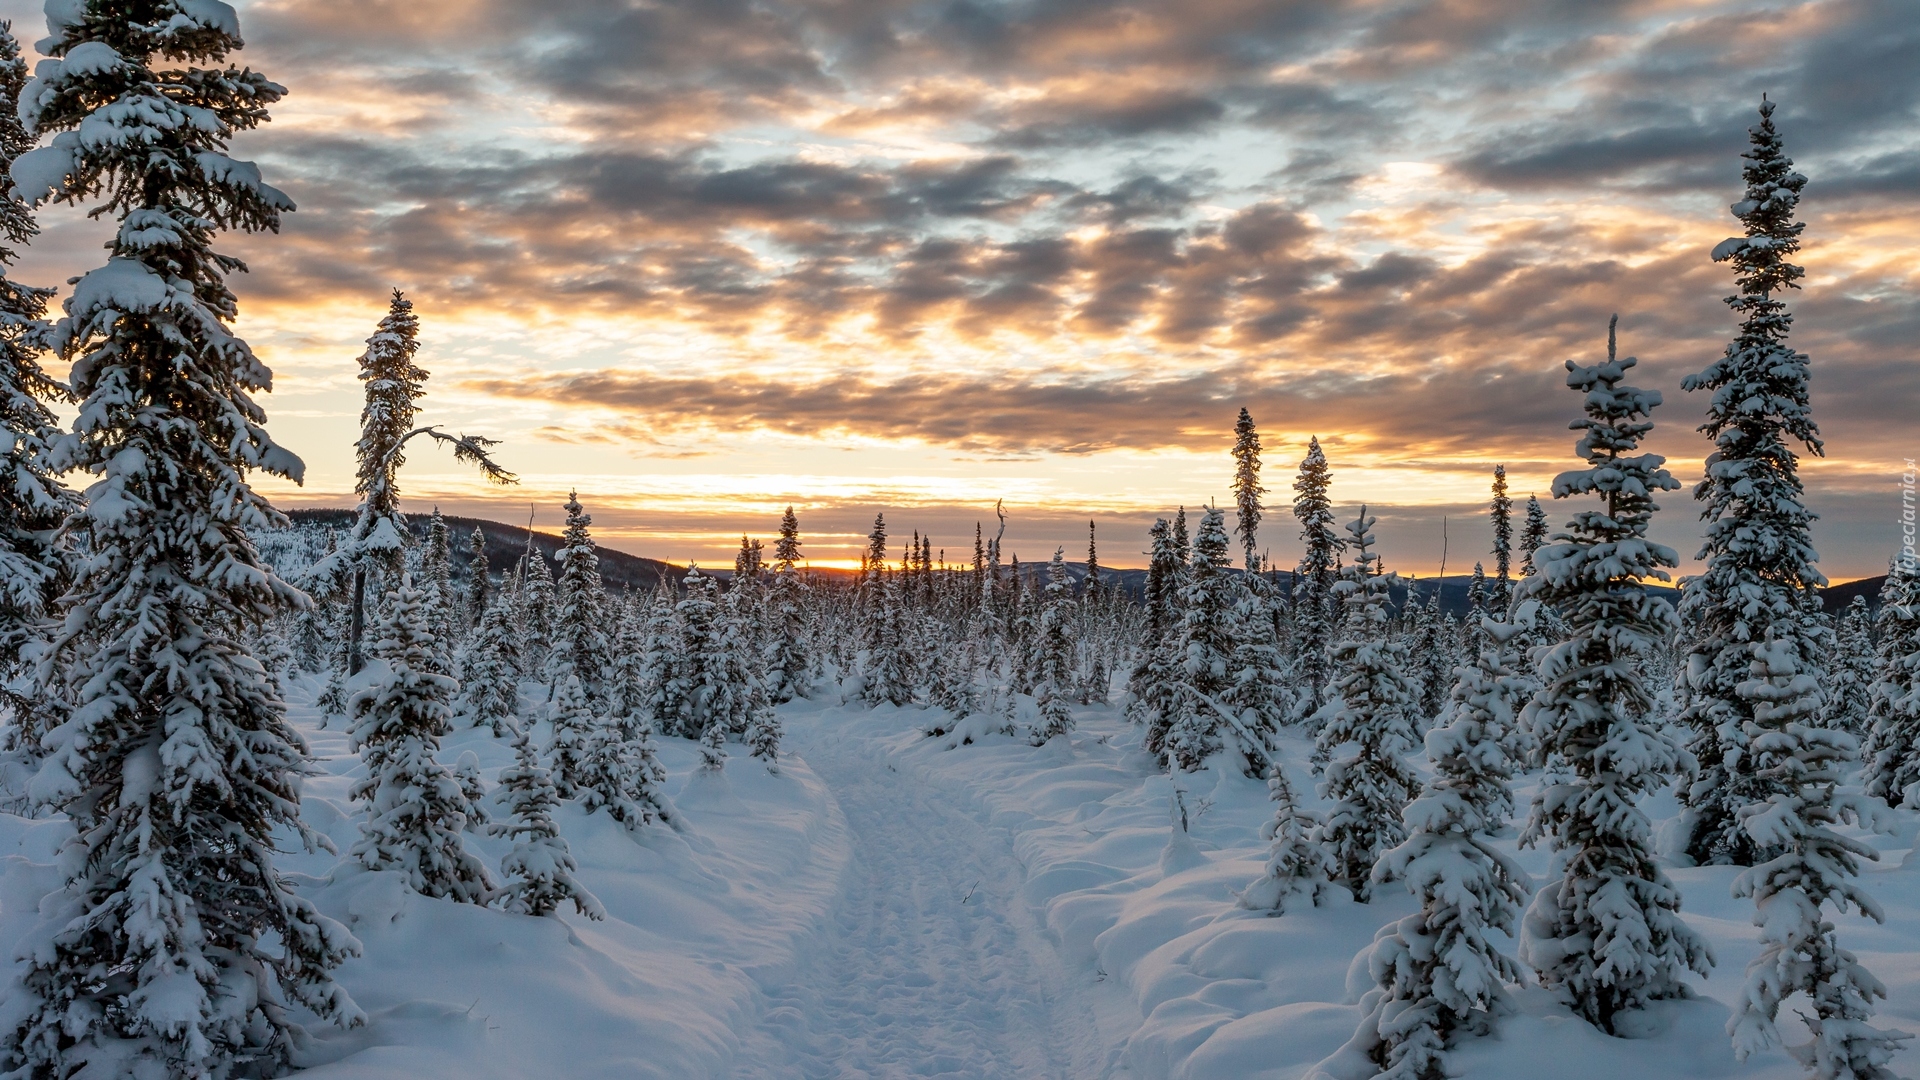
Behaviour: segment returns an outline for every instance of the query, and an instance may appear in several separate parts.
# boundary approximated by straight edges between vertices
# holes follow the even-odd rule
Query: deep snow
[[[349,923],[366,950],[338,973],[371,1020],[356,1031],[315,1030],[306,1075],[327,1080],[481,1080],[493,1077],[1016,1077],[1283,1080],[1304,1077],[1347,1040],[1360,1016],[1353,960],[1380,926],[1412,909],[1400,886],[1384,887],[1370,906],[1345,900],[1275,919],[1235,908],[1232,895],[1262,871],[1266,786],[1227,768],[1189,777],[1193,845],[1169,847],[1169,779],[1155,770],[1113,708],[1078,709],[1079,730],[1040,749],[1001,735],[949,750],[919,733],[935,716],[926,710],[799,702],[782,708],[789,751],[777,776],[736,748],[721,781],[695,775],[696,744],[659,740],[685,833],[654,826],[638,835],[568,804],[559,823],[609,919],[533,918],[406,894],[395,874],[364,872],[337,855],[287,855],[281,865],[326,913]],[[1475,1078],[1800,1077],[1800,1067],[1779,1050],[1736,1065],[1722,1028],[1756,943],[1748,902],[1730,898],[1734,869],[1671,867],[1688,922],[1710,941],[1720,963],[1695,1000],[1662,1004],[1647,1014],[1645,1039],[1610,1039],[1569,1015],[1546,990],[1524,990],[1497,1037],[1463,1045],[1454,1062]],[[1887,926],[1844,916],[1840,936],[1890,988],[1879,1022],[1920,1032],[1920,865],[1907,866],[1920,817],[1901,810],[1898,834],[1870,839],[1884,856],[1863,878],[1888,911]],[[52,855],[65,824],[0,815],[0,936],[9,970],[38,898],[57,882]],[[325,729],[310,706],[312,683],[294,687],[294,719],[321,760],[303,798],[306,817],[345,851],[357,836],[359,809],[344,796],[358,769],[338,717]],[[465,729],[445,740],[442,761],[474,751],[489,782],[512,757],[506,741]],[[1311,793],[1304,741],[1287,746],[1296,790]],[[469,845],[495,867],[507,842],[469,834]],[[1544,876],[1550,856],[1539,850],[1516,853],[1529,874]],[[1646,806],[1658,824],[1676,813],[1670,793]]]

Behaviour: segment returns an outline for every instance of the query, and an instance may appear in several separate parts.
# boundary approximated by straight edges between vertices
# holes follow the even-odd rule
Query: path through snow
[[[740,1080],[769,1077],[844,1078],[1079,1078],[1101,1076],[1094,1018],[1020,895],[1024,874],[1003,831],[984,827],[972,808],[894,768],[872,741],[831,731],[832,716],[790,721],[788,747],[803,757],[833,792],[845,815],[855,849],[845,897],[812,957],[787,985],[766,988],[766,1010],[758,1029],[746,1035],[734,1073]]]

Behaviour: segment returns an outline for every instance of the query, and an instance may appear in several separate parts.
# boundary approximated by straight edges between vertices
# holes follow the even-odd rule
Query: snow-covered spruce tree
[[[1374,1061],[1384,1076],[1420,1080],[1448,1076],[1446,1052],[1462,1034],[1486,1034],[1507,1000],[1506,985],[1525,980],[1523,969],[1489,942],[1488,930],[1511,933],[1531,884],[1524,873],[1487,841],[1511,816],[1511,765],[1506,752],[1527,682],[1514,671],[1514,643],[1523,626],[1490,618],[1483,624],[1482,647],[1474,665],[1461,667],[1446,710],[1426,736],[1426,750],[1435,772],[1403,814],[1408,839],[1382,855],[1372,874],[1376,885],[1402,879],[1420,904],[1419,910],[1382,928],[1368,951],[1369,972],[1377,988],[1366,997],[1367,1012],[1349,1046]]]
[[[1867,792],[1896,805],[1920,806],[1920,725],[1920,578],[1909,561],[1895,559],[1879,593],[1874,679],[1869,692],[1867,764],[1861,777]]]
[[[555,615],[555,582],[545,556],[529,540],[517,596],[516,627],[519,634],[519,651],[523,675],[537,678],[546,675],[553,642],[553,631]]]
[[[427,373],[413,362],[419,348],[418,323],[411,303],[395,288],[387,315],[380,322],[360,359],[359,377],[365,385],[355,491],[361,498],[349,536],[331,560],[315,568],[319,573],[352,573],[349,673],[357,673],[362,665],[368,576],[371,571],[388,580],[396,579],[402,566],[408,527],[398,505],[397,471],[404,462],[404,440],[413,425]]]
[[[1440,592],[1444,583],[1437,578],[1412,636],[1411,657],[1421,679],[1417,715],[1429,724],[1438,722],[1442,710],[1446,707],[1455,665],[1454,644],[1450,639],[1440,606]],[[1413,585],[1409,585],[1408,603],[1410,610],[1415,602]]]
[[[645,608],[644,647],[635,679],[628,692],[640,695],[635,715],[638,721],[658,734],[680,737],[684,731],[686,703],[684,699],[686,686],[682,681],[682,629],[669,583],[663,581]]]
[[[397,588],[386,593],[383,616],[375,623],[370,662],[362,671],[363,686],[349,700],[351,744],[366,766],[367,776],[354,785],[350,795],[370,808],[352,853],[370,870],[394,870],[406,876],[409,887],[424,896],[481,904],[494,887],[482,862],[465,851],[460,836],[466,825],[467,800],[456,777],[436,760],[441,737],[450,731],[451,703],[459,684],[439,671],[437,649],[427,625],[433,601],[403,573]]]
[[[1293,513],[1301,524],[1301,537],[1305,550],[1294,576],[1293,608],[1297,639],[1295,654],[1300,684],[1305,691],[1302,710],[1310,715],[1326,703],[1331,664],[1329,653],[1335,633],[1333,592],[1336,562],[1343,545],[1335,527],[1330,500],[1330,468],[1315,436],[1311,441],[1294,484]]]
[[[1106,583],[1103,578],[1102,569],[1099,563],[1097,549],[1097,522],[1090,520],[1085,582],[1082,589],[1082,597],[1087,603],[1089,610],[1097,610],[1098,605],[1104,601]]]
[[[491,601],[491,586],[487,553],[486,537],[481,527],[475,526],[470,537],[470,558],[468,568],[468,584],[466,592],[465,626],[476,627],[481,624]]]
[[[871,639],[862,698],[870,704],[908,705],[913,702],[918,678],[917,665],[909,638],[899,577],[889,575],[879,585],[872,618],[875,631]]]
[[[1265,757],[1277,750],[1278,731],[1293,710],[1288,672],[1273,618],[1273,606],[1279,601],[1269,580],[1252,572],[1232,580],[1234,641],[1228,662],[1229,685],[1222,695],[1222,702],[1234,710],[1240,723],[1237,730],[1251,776],[1265,774]],[[1258,747],[1245,745],[1247,735],[1259,741]]]
[[[1239,906],[1277,916],[1319,904],[1331,885],[1331,868],[1326,851],[1314,837],[1321,823],[1320,818],[1302,807],[1277,755],[1272,759],[1268,773],[1269,796],[1275,807],[1274,817],[1262,827],[1262,837],[1270,843],[1266,872],[1237,896]]]
[[[1240,536],[1245,555],[1243,565],[1249,575],[1256,572],[1258,560],[1256,535],[1262,512],[1260,497],[1267,491],[1260,483],[1261,455],[1261,442],[1247,408],[1242,407],[1235,426],[1235,440],[1231,453],[1236,465],[1232,485],[1237,515],[1236,531]]]
[[[770,635],[767,679],[770,702],[777,705],[804,695],[814,669],[814,661],[809,648],[806,592],[807,586],[795,568],[802,558],[799,523],[790,505],[783,513],[778,537],[775,542],[773,564],[774,574],[767,602]]]
[[[272,374],[230,330],[237,303],[224,278],[241,264],[211,250],[218,230],[273,230],[291,201],[223,151],[234,131],[259,125],[284,90],[258,73],[217,65],[240,44],[235,15],[225,4],[150,1],[56,5],[38,72],[22,92],[22,119],[51,144],[21,156],[11,171],[26,200],[102,198],[94,213],[119,219],[106,265],[77,279],[49,343],[68,362],[79,415],[48,460],[49,471],[93,474],[84,504],[63,527],[88,554],[67,594],[48,670],[63,672],[74,711],[45,737],[37,793],[74,823],[62,860],[70,875],[63,891],[42,901],[48,917],[21,945],[25,968],[5,995],[15,1026],[4,1034],[3,1062],[24,1076],[222,1076],[279,1071],[301,1034],[289,1010],[298,1003],[328,1022],[357,1023],[362,1016],[329,972],[359,947],[352,935],[293,892],[273,864],[276,829],[314,849],[328,845],[299,818],[298,778],[309,768],[305,747],[245,643],[268,620],[306,599],[260,563],[248,532],[287,524],[249,485],[252,469],[298,481],[303,464],[269,437],[253,394],[268,387]]]
[[[1150,561],[1143,593],[1145,632],[1136,664],[1129,677],[1124,713],[1132,722],[1144,725],[1142,746],[1164,765],[1166,760],[1165,738],[1177,706],[1181,612],[1178,590],[1178,565],[1169,521],[1160,517],[1150,529]]]
[[[1494,469],[1490,507],[1495,565],[1495,575],[1488,598],[1489,607],[1494,618],[1503,620],[1508,617],[1512,596],[1512,542],[1513,538],[1512,501],[1509,495],[1505,466],[1499,463]]]
[[[1797,656],[1797,673],[1812,673],[1818,658],[1831,648],[1830,636],[1801,608],[1802,593],[1825,585],[1810,536],[1812,515],[1803,504],[1795,442],[1816,456],[1824,452],[1808,403],[1809,359],[1786,344],[1792,320],[1781,297],[1805,272],[1791,262],[1804,226],[1793,219],[1805,177],[1794,171],[1772,122],[1773,103],[1763,100],[1744,169],[1745,198],[1731,207],[1746,233],[1716,245],[1711,257],[1734,264],[1739,291],[1725,302],[1743,318],[1739,334],[1712,366],[1683,380],[1685,389],[1711,391],[1707,422],[1699,429],[1715,441],[1696,492],[1708,533],[1697,557],[1707,563],[1703,573],[1684,581],[1679,614],[1689,623],[1688,704],[1680,719],[1692,729],[1689,745],[1700,770],[1684,798],[1690,809],[1688,853],[1696,862],[1753,865],[1772,856],[1740,822],[1742,808],[1789,794],[1785,775],[1759,776],[1751,742],[1789,722],[1772,688],[1757,699],[1742,695],[1741,686],[1770,687],[1773,680],[1751,681],[1748,668],[1763,649],[1773,665],[1784,655]],[[1818,685],[1802,680],[1804,693],[1818,700]]]
[[[459,623],[458,606],[452,579],[451,533],[436,504],[429,517],[425,540],[420,550],[420,588],[427,601],[428,627],[442,656],[449,658],[454,645],[454,628]]]
[[[1615,359],[1611,341],[1608,362],[1588,367],[1567,361],[1569,387],[1585,395],[1586,419],[1571,426],[1584,432],[1575,449],[1590,468],[1562,473],[1553,481],[1554,498],[1598,495],[1600,507],[1575,513],[1566,530],[1537,553],[1536,573],[1521,584],[1519,596],[1557,606],[1570,636],[1535,653],[1540,689],[1522,714],[1552,772],[1533,803],[1521,843],[1552,842],[1562,873],[1537,893],[1524,918],[1519,953],[1546,985],[1558,988],[1576,1013],[1609,1033],[1620,1033],[1620,1018],[1653,1000],[1686,995],[1682,970],[1705,972],[1712,961],[1708,947],[1677,915],[1681,898],[1654,861],[1648,820],[1635,804],[1642,795],[1688,769],[1688,754],[1649,717],[1654,699],[1636,673],[1636,657],[1663,644],[1674,625],[1671,609],[1648,593],[1646,580],[1665,580],[1677,554],[1646,539],[1656,491],[1678,489],[1659,455],[1637,453],[1661,395],[1621,384],[1635,358]]]
[[[1036,651],[1036,677],[1035,696],[1040,718],[1031,733],[1031,742],[1038,747],[1073,730],[1074,721],[1069,704],[1076,680],[1074,668],[1074,644],[1071,631],[1074,604],[1064,562],[1064,548],[1057,548],[1049,564]]]
[[[1836,634],[1837,650],[1829,669],[1825,701],[1820,720],[1822,726],[1862,735],[1866,732],[1874,677],[1875,655],[1872,633],[1872,619],[1865,595],[1857,595],[1843,611]]]
[[[1829,902],[1842,913],[1850,906],[1877,922],[1885,922],[1878,904],[1856,883],[1860,859],[1878,860],[1873,848],[1834,831],[1840,824],[1886,828],[1885,808],[1871,796],[1838,794],[1840,767],[1858,756],[1858,743],[1852,734],[1813,726],[1805,696],[1792,685],[1805,677],[1797,644],[1774,640],[1754,651],[1750,685],[1739,688],[1747,698],[1784,703],[1791,716],[1750,743],[1755,775],[1783,786],[1785,792],[1740,809],[1740,821],[1759,850],[1778,852],[1771,860],[1742,872],[1732,885],[1735,897],[1753,896],[1762,949],[1748,966],[1746,986],[1728,1026],[1737,1059],[1782,1045],[1775,1022],[1780,1004],[1792,994],[1806,994],[1815,1015],[1801,1014],[1814,1039],[1790,1050],[1820,1080],[1892,1080],[1889,1061],[1906,1034],[1872,1028],[1873,999],[1886,997],[1885,987],[1838,945],[1835,925],[1820,910]],[[1756,712],[1766,722],[1764,703]]]
[[[1468,591],[1468,606],[1464,621],[1461,626],[1460,651],[1466,659],[1477,654],[1484,620],[1488,614],[1489,602],[1488,584],[1482,563],[1476,562],[1469,578]]]
[[[1167,757],[1172,768],[1185,773],[1199,769],[1207,758],[1220,749],[1222,719],[1208,701],[1221,699],[1231,687],[1230,663],[1234,647],[1234,585],[1228,574],[1228,539],[1221,509],[1209,506],[1203,516],[1195,537],[1183,588],[1181,620],[1175,653],[1177,686],[1170,703],[1172,709],[1165,741]]]
[[[487,807],[487,788],[480,771],[478,755],[470,750],[461,752],[451,770],[467,803],[464,828],[469,832],[484,834],[491,823],[491,816]]]
[[[774,707],[761,691],[750,699],[747,725],[743,740],[749,749],[751,756],[764,762],[769,771],[777,774],[780,749],[783,737],[783,729]]]
[[[1544,510],[1536,496],[1529,494],[1521,540],[1522,562],[1520,573],[1522,578],[1532,576],[1536,568],[1535,563],[1536,553],[1548,540],[1548,526]]]
[[[594,709],[577,675],[568,672],[555,688],[555,695],[549,709],[551,737],[547,755],[551,765],[552,780],[562,798],[576,798],[586,777],[587,760],[592,751],[602,719]]]
[[[598,552],[589,532],[591,516],[586,514],[575,492],[570,491],[566,505],[566,526],[559,555],[560,573],[556,594],[551,653],[548,663],[549,678],[555,683],[563,682],[567,674],[577,675],[590,702],[604,702],[611,649],[606,631],[606,596],[600,572]]]
[[[730,637],[732,622],[720,603],[716,579],[690,572],[686,580],[687,596],[678,607],[682,632],[675,676],[683,709],[682,733],[700,739],[708,756],[726,739],[744,731],[751,688],[734,661],[738,651]]]
[[[594,714],[589,708],[585,729],[570,728],[569,734],[580,734],[582,744],[572,748],[575,756],[574,790],[588,813],[602,810],[632,831],[643,827],[660,818],[670,818],[661,789],[665,774],[656,757],[648,727],[623,716]],[[554,756],[557,768],[560,749],[556,740]]]
[[[541,766],[529,736],[523,729],[515,739],[516,764],[502,770],[498,781],[507,814],[488,828],[493,834],[514,839],[514,848],[502,859],[501,870],[506,882],[492,897],[508,911],[537,916],[551,916],[561,904],[571,901],[582,916],[597,920],[606,915],[598,899],[573,877],[578,867],[552,817],[560,798],[546,769]]]
[[[47,301],[53,291],[22,285],[5,276],[16,257],[16,246],[28,243],[39,230],[24,200],[9,192],[0,194],[0,426],[9,444],[0,461],[5,480],[0,480],[0,691],[15,716],[14,737],[36,754],[38,737],[54,716],[45,713],[47,694],[15,690],[12,684],[25,642],[50,630],[48,616],[69,575],[56,536],[59,524],[76,503],[71,492],[54,477],[48,461],[59,432],[49,403],[67,399],[66,389],[46,373],[39,362]],[[4,171],[33,145],[20,121],[17,105],[27,75],[9,26],[0,23],[0,171]]]
[[[489,727],[496,737],[505,737],[511,732],[518,709],[518,639],[510,623],[511,615],[504,596],[488,608],[465,653],[462,675],[459,715],[472,727]]]
[[[1318,734],[1316,746],[1329,759],[1320,794],[1335,803],[1316,837],[1331,857],[1334,878],[1363,903],[1371,899],[1373,866],[1380,853],[1406,839],[1402,813],[1418,788],[1418,779],[1402,755],[1413,746],[1416,736],[1409,714],[1415,700],[1405,653],[1389,632],[1391,576],[1378,572],[1379,556],[1371,550],[1373,519],[1362,505],[1359,516],[1347,526],[1350,538],[1345,545],[1356,553],[1335,588],[1345,614],[1342,637],[1331,652],[1336,675],[1332,689],[1340,706]],[[1352,748],[1346,756],[1331,761],[1332,754],[1344,746]]]

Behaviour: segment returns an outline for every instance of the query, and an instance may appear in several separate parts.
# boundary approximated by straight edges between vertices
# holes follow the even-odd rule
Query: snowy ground
[[[1041,750],[1000,736],[950,751],[918,733],[932,716],[923,710],[801,704],[783,708],[790,754],[778,777],[738,754],[719,785],[694,778],[692,743],[661,741],[688,832],[655,828],[638,837],[569,806],[560,823],[609,919],[538,919],[406,895],[392,875],[362,872],[334,856],[290,856],[284,866],[326,912],[349,923],[366,948],[339,973],[371,1020],[355,1032],[316,1031],[306,1075],[330,1080],[522,1077],[1149,1078],[1268,1080],[1302,1077],[1349,1038],[1360,1013],[1349,964],[1380,926],[1412,905],[1396,886],[1369,906],[1343,901],[1275,920],[1235,909],[1231,892],[1258,876],[1265,853],[1257,831],[1269,814],[1264,785],[1228,771],[1190,779],[1202,807],[1191,847],[1169,846],[1168,779],[1154,771],[1113,709],[1083,709],[1078,732]],[[1676,868],[1687,920],[1711,941],[1720,963],[1696,1000],[1658,1006],[1642,1039],[1609,1039],[1571,1017],[1543,990],[1524,991],[1498,1037],[1464,1047],[1455,1062],[1476,1078],[1798,1077],[1801,1069],[1780,1051],[1736,1065],[1722,1030],[1755,942],[1747,903],[1729,898],[1730,868]],[[1845,916],[1841,937],[1891,989],[1881,1022],[1920,1032],[1920,865],[1906,866],[1920,820],[1903,811],[1899,834],[1872,840],[1885,854],[1866,881],[1889,911],[1886,927]],[[0,816],[0,946],[17,941],[56,875],[50,861],[62,824]],[[358,768],[342,732],[300,705],[295,712],[326,773],[307,782],[305,813],[345,851],[358,825],[345,791]],[[489,779],[511,756],[503,742],[466,730],[446,741],[445,761],[473,750]],[[502,843],[475,837],[469,842],[496,865]],[[1545,875],[1546,854],[1518,853],[1529,873]],[[1657,820],[1673,815],[1670,796],[1648,807]]]

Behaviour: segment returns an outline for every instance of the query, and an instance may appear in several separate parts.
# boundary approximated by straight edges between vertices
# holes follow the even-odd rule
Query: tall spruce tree
[[[1231,453],[1236,465],[1232,485],[1237,515],[1236,531],[1240,537],[1245,554],[1243,565],[1248,574],[1256,573],[1258,566],[1256,534],[1262,514],[1261,496],[1267,491],[1260,483],[1261,455],[1261,442],[1247,408],[1242,407],[1235,426],[1235,441]]]
[[[22,95],[27,127],[51,142],[18,158],[11,172],[27,200],[101,198],[95,213],[119,219],[106,265],[79,277],[49,343],[70,366],[79,415],[48,461],[51,472],[90,473],[94,481],[64,527],[88,553],[63,601],[65,625],[54,643],[54,669],[64,671],[75,710],[41,741],[47,756],[35,786],[74,826],[61,861],[70,874],[64,890],[42,902],[48,917],[23,945],[24,969],[7,997],[17,1025],[5,1034],[4,1061],[27,1076],[213,1076],[282,1070],[301,1034],[289,1008],[302,1004],[326,1022],[357,1023],[362,1016],[330,971],[359,948],[353,936],[295,893],[273,864],[277,832],[317,849],[328,844],[299,817],[298,779],[310,768],[305,747],[247,643],[270,619],[307,601],[261,562],[248,533],[286,523],[248,483],[252,470],[298,481],[303,464],[269,437],[253,394],[268,388],[272,374],[229,329],[238,311],[225,277],[242,266],[211,248],[219,230],[272,231],[292,202],[225,151],[234,132],[258,126],[285,90],[262,75],[222,64],[240,44],[235,14],[226,5],[150,0],[53,9],[43,60]]]
[[[1293,614],[1297,637],[1296,662],[1302,687],[1307,691],[1303,707],[1310,713],[1326,703],[1331,664],[1329,653],[1334,631],[1333,589],[1337,561],[1343,545],[1335,527],[1330,498],[1331,475],[1327,460],[1314,436],[1294,482],[1293,514],[1300,523],[1304,552],[1294,576]]]
[[[1805,508],[1794,443],[1818,457],[1823,451],[1808,400],[1809,360],[1785,343],[1793,319],[1782,298],[1805,273],[1790,261],[1804,226],[1793,219],[1806,178],[1793,170],[1772,120],[1774,103],[1763,100],[1743,170],[1746,197],[1731,208],[1745,232],[1714,247],[1713,260],[1733,262],[1739,291],[1725,301],[1743,319],[1738,335],[1718,361],[1682,382],[1686,390],[1711,392],[1707,422],[1699,429],[1715,442],[1695,491],[1708,532],[1697,558],[1706,562],[1705,572],[1684,582],[1680,613],[1689,622],[1688,704],[1681,718],[1692,730],[1689,746],[1701,769],[1685,796],[1692,815],[1688,852],[1699,863],[1753,864],[1773,856],[1741,822],[1743,808],[1793,794],[1790,779],[1782,774],[1762,775],[1753,743],[1819,707],[1819,688],[1812,674],[1832,645],[1830,634],[1802,608],[1802,594],[1825,585],[1810,537],[1813,515]],[[1769,669],[1791,658],[1796,672],[1755,681],[1749,670],[1764,652]]]
[[[1493,618],[1507,619],[1512,599],[1512,544],[1513,538],[1512,501],[1509,495],[1505,465],[1495,465],[1490,508],[1495,566],[1495,576],[1488,599]]]
[[[1653,698],[1638,673],[1642,657],[1663,645],[1674,626],[1671,609],[1649,594],[1645,581],[1665,580],[1678,555],[1645,537],[1656,506],[1651,493],[1679,488],[1659,455],[1638,453],[1660,394],[1621,384],[1635,358],[1617,358],[1610,330],[1608,362],[1586,367],[1567,361],[1567,385],[1585,396],[1586,419],[1571,425],[1584,433],[1575,446],[1589,468],[1560,474],[1552,484],[1555,499],[1598,495],[1601,507],[1575,513],[1566,530],[1539,551],[1537,573],[1521,583],[1520,596],[1556,606],[1566,621],[1568,637],[1535,654],[1541,688],[1522,714],[1553,771],[1533,803],[1521,843],[1551,842],[1563,871],[1537,893],[1525,917],[1519,951],[1547,986],[1558,988],[1576,1013],[1611,1034],[1620,1031],[1619,1018],[1653,1000],[1684,996],[1683,969],[1705,973],[1712,960],[1706,944],[1678,916],[1680,897],[1653,859],[1649,821],[1636,804],[1641,796],[1687,769],[1687,753],[1653,720]]]
[[[1389,631],[1391,576],[1379,571],[1380,556],[1371,550],[1373,518],[1363,505],[1357,518],[1347,526],[1355,556],[1335,588],[1345,613],[1341,639],[1331,653],[1337,676],[1332,690],[1341,706],[1318,734],[1317,748],[1324,759],[1341,746],[1353,747],[1346,757],[1328,763],[1320,793],[1335,803],[1317,837],[1329,853],[1334,877],[1364,903],[1371,898],[1373,868],[1379,853],[1404,841],[1403,811],[1418,789],[1418,779],[1402,755],[1412,748],[1416,737],[1409,713],[1416,703],[1405,652]]]

